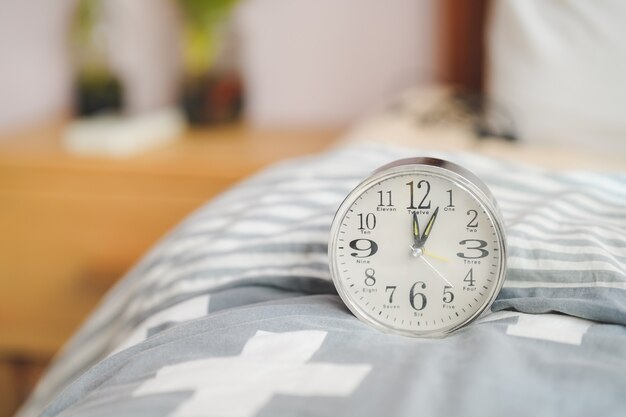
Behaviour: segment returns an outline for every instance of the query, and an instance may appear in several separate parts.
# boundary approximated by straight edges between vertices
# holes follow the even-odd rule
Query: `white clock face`
[[[341,207],[336,218],[331,239],[331,263],[335,284],[342,298],[355,315],[378,328],[413,335],[440,335],[453,330],[473,319],[491,303],[500,287],[503,273],[504,247],[501,229],[497,223],[489,203],[480,199],[475,191],[440,172],[424,170],[419,172],[401,172],[385,176],[368,183],[351,194]]]

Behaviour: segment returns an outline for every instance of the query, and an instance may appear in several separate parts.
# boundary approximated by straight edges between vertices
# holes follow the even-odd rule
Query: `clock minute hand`
[[[420,239],[421,241],[420,235],[419,224],[416,212],[413,212],[412,230],[413,234],[413,248],[419,248],[420,246]]]
[[[439,209],[439,207],[437,207],[428,222],[425,229],[423,234],[418,244],[421,248],[426,242],[431,232],[432,228],[437,216]]]

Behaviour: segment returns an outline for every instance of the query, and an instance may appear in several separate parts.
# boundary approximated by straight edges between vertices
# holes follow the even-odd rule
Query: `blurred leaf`
[[[178,0],[182,10],[185,21],[185,48],[184,53],[185,59],[185,63],[188,73],[194,78],[202,75],[207,72],[211,65],[217,49],[218,37],[218,29],[225,19],[228,13],[237,2],[237,0]]]
[[[178,0],[186,19],[189,24],[199,28],[209,29],[227,13],[230,8],[234,6],[237,0]]]
[[[83,79],[88,79],[92,82],[101,82],[111,78],[110,70],[107,65],[104,50],[103,39],[97,31],[101,12],[102,0],[78,0],[71,29],[71,36],[74,60],[78,69],[79,77]]]

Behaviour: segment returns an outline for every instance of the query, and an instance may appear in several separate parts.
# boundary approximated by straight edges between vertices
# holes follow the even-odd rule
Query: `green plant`
[[[77,2],[75,15],[71,29],[71,39],[74,55],[80,78],[85,82],[90,83],[97,83],[110,78],[110,73],[106,61],[102,37],[97,36],[96,31],[96,26],[98,23],[102,0],[81,0]]]
[[[213,62],[217,48],[218,38],[217,29],[224,20],[227,14],[236,3],[236,0],[178,0],[184,17],[184,27],[185,45],[184,50],[185,64],[188,74],[192,77],[197,77],[203,75],[209,69]]]

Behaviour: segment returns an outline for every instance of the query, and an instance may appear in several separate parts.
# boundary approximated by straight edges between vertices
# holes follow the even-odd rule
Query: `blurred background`
[[[31,390],[48,362],[110,287],[170,228],[207,200],[260,169],[282,159],[322,151],[358,130],[375,114],[399,112],[397,97],[414,88],[449,85],[443,94],[472,121],[472,135],[506,142],[547,143],[558,149],[595,144],[600,136],[608,152],[625,151],[623,106],[625,90],[600,84],[626,73],[623,28],[624,7],[617,2],[599,12],[581,1],[395,0],[315,0],[0,0],[0,417],[11,415]],[[589,106],[571,98],[586,97],[604,104],[581,128],[577,115],[590,113]],[[426,118],[456,117],[448,105]]]

